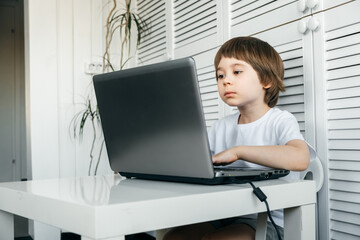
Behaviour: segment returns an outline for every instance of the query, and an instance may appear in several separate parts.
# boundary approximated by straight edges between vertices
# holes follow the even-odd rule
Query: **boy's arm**
[[[308,147],[305,141],[301,140],[291,140],[284,145],[274,146],[238,146],[228,149],[213,156],[213,163],[216,165],[226,165],[240,159],[257,164],[273,168],[284,169],[295,171],[302,171],[307,169],[310,159],[310,155]]]

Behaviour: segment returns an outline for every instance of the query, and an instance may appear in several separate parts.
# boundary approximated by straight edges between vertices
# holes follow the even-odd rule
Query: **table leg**
[[[83,236],[82,235],[81,240],[125,240],[125,237],[123,236],[121,236],[113,238],[100,238],[102,239],[98,238],[90,238]]]
[[[3,240],[13,240],[14,238],[14,218],[13,214],[0,210],[0,239]]]
[[[256,236],[256,240],[266,240],[267,224],[267,212],[261,212],[263,213],[259,213],[257,219]]]
[[[284,240],[290,239],[295,240],[316,240],[315,221],[315,204],[311,204],[292,208],[284,209]]]

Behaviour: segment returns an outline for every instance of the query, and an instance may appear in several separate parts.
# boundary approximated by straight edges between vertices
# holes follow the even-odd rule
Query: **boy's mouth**
[[[229,97],[236,94],[236,92],[230,91],[226,91],[224,94],[225,97]]]

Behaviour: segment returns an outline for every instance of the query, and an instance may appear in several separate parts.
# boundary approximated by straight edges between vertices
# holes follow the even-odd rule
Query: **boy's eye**
[[[235,71],[234,72],[235,76],[236,75],[241,73],[243,71],[237,70]]]
[[[219,74],[217,77],[217,79],[223,79],[224,77],[224,75],[223,74]]]

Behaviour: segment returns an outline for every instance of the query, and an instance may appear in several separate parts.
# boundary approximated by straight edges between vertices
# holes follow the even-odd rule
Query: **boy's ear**
[[[263,88],[265,89],[269,89],[272,85],[272,83],[270,83],[266,85],[263,84]]]

